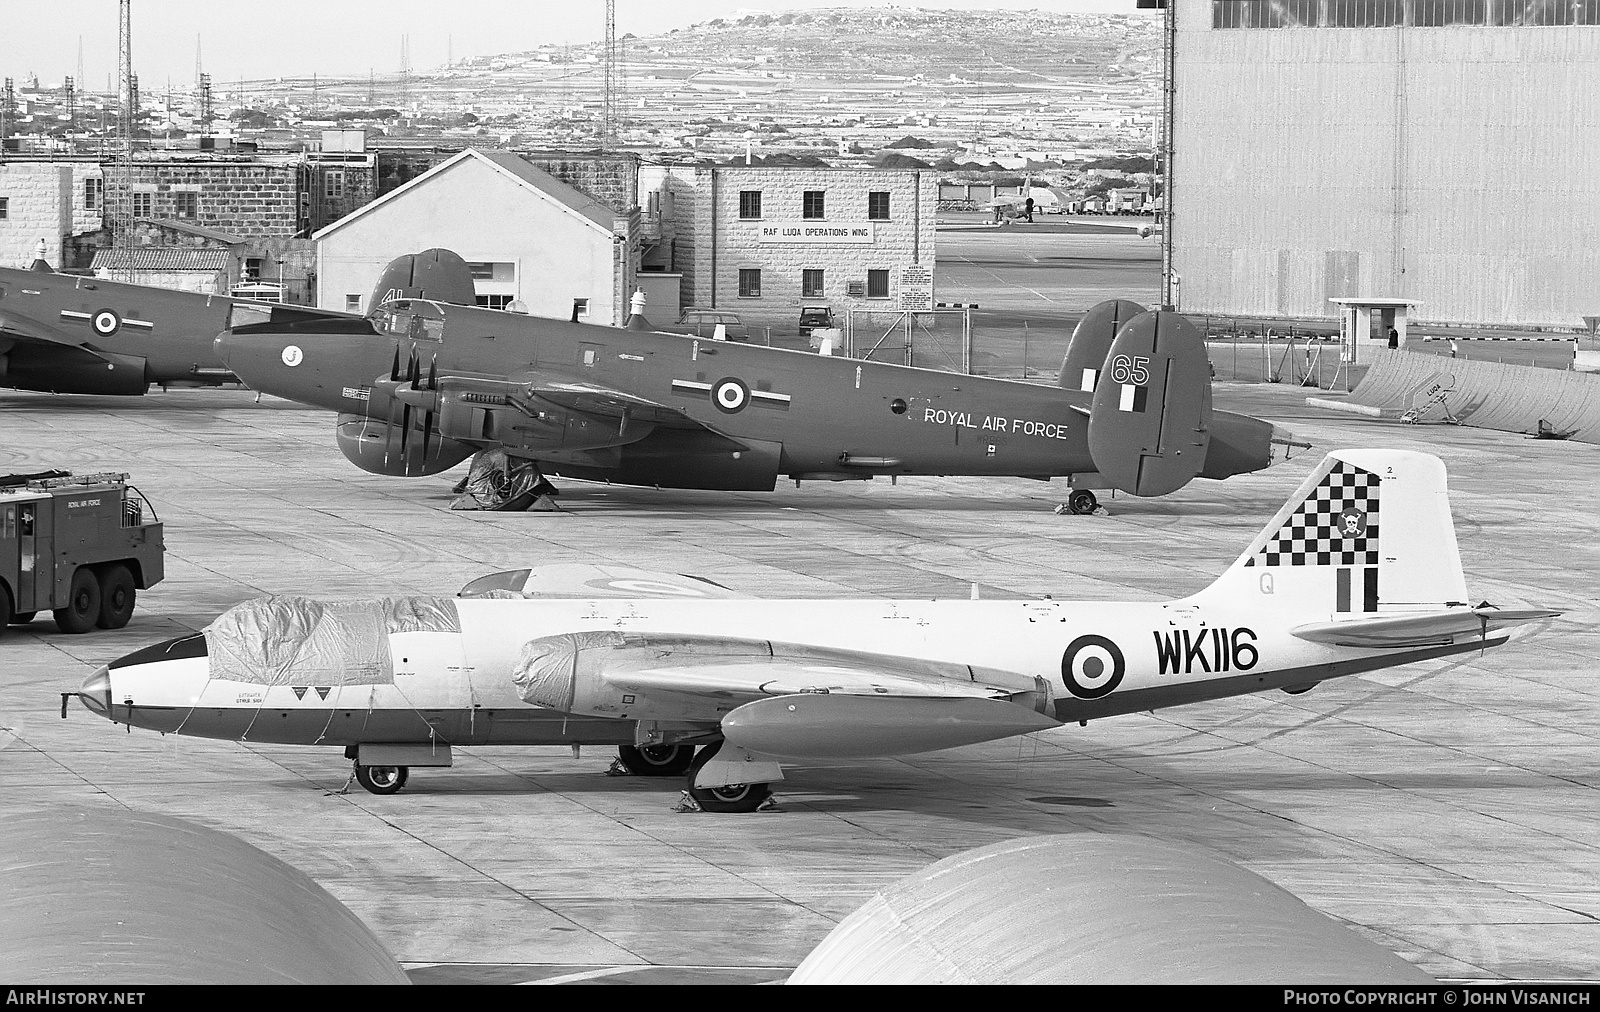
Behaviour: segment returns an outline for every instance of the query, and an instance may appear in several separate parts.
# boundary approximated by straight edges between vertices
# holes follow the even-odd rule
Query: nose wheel
[[[404,766],[368,766],[356,765],[354,774],[357,782],[368,792],[378,795],[391,795],[400,791],[405,785],[408,779],[409,768]]]

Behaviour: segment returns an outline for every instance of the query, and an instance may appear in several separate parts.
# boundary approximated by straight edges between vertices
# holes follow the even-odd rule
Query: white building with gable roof
[[[639,261],[639,213],[635,210],[621,213],[509,152],[468,149],[314,234],[317,246],[318,304],[325,309],[368,312],[372,290],[387,263],[401,255],[438,247],[454,251],[472,266],[478,304],[501,309],[518,300],[530,315],[622,326]]]

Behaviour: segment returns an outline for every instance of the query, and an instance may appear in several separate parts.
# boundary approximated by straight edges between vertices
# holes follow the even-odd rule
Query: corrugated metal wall
[[[1401,296],[1420,300],[1415,319],[1489,325],[1580,326],[1582,315],[1600,313],[1600,27],[1476,27],[1349,29],[1211,29],[1211,0],[1178,0],[1174,263],[1182,282],[1182,308],[1188,312],[1329,317],[1335,295]]]

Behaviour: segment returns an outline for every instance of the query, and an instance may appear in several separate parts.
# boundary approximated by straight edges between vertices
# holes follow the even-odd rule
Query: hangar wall
[[[1482,325],[1574,327],[1600,310],[1600,172],[1595,171],[1600,122],[1600,27],[1571,25],[1348,28],[1213,28],[1213,0],[1177,0],[1173,266],[1181,280],[1181,307],[1185,312],[1305,317],[1334,317],[1328,297],[1343,295],[1411,297],[1419,302],[1415,320]]]

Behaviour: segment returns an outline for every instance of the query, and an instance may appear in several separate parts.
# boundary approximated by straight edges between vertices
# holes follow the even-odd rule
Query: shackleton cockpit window
[[[228,329],[232,330],[245,326],[271,323],[272,312],[271,307],[263,304],[249,302],[237,301],[232,304],[229,318]]]
[[[379,332],[404,339],[442,343],[444,326],[443,311],[436,305],[422,301],[402,301],[388,303],[371,314],[372,324]]]

